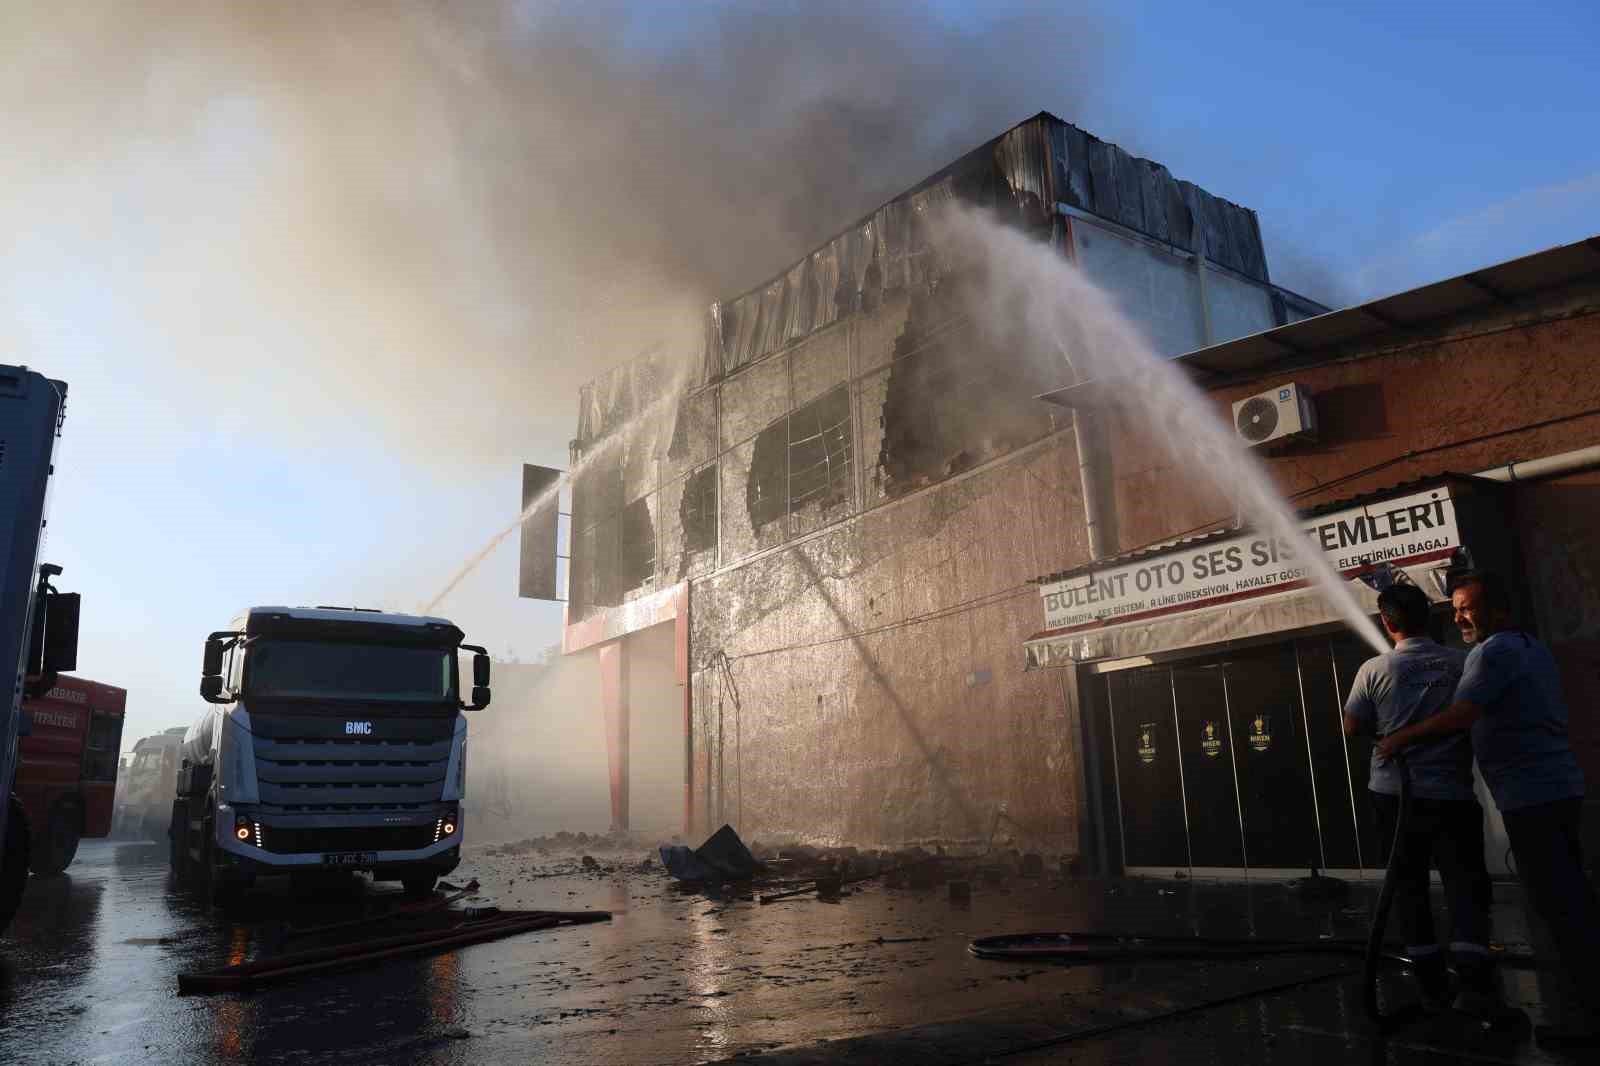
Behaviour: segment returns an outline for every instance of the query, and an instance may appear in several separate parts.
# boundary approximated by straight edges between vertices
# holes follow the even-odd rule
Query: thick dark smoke
[[[116,2],[33,6],[5,17],[0,98],[16,136],[1,167],[6,230],[29,234],[0,273],[71,273],[109,309],[91,342],[134,354],[146,348],[246,421],[293,418],[309,426],[368,424],[378,433],[426,436],[457,458],[511,455],[570,435],[577,384],[656,342],[693,347],[704,302],[752,286],[898,191],[982,140],[1043,107],[1070,117],[1099,76],[1107,32],[1097,15],[1063,4],[988,4],[956,21],[918,3],[626,4],[271,2]],[[27,317],[0,306],[9,344],[29,346]]]

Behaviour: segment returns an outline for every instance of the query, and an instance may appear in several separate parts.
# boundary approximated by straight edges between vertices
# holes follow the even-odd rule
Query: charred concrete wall
[[[950,843],[986,840],[1002,810],[1001,835],[1060,852],[1075,852],[1080,792],[1076,714],[1060,674],[1023,673],[1019,648],[1035,624],[1036,596],[1026,582],[1034,568],[1056,558],[1086,559],[1070,437],[1057,435],[997,465],[911,496],[694,585],[692,644],[696,806],[710,826],[727,820],[748,836],[873,844]]]
[[[858,223],[769,282],[710,308],[700,353],[654,353],[585,387],[574,448],[572,622],[687,581],[692,586],[692,801],[704,829],[728,820],[747,834],[862,844],[975,841],[995,831],[1038,848],[1075,852],[1082,787],[1072,686],[1059,674],[1025,674],[1020,643],[1038,627],[1032,576],[1086,561],[1077,462],[1062,414],[1034,397],[1068,382],[1064,363],[981,337],[964,314],[962,264],[942,261],[929,242],[929,217],[948,201],[983,205],[1074,259],[1108,286],[1170,354],[1314,313],[1317,307],[1270,286],[1255,215],[1045,114],[986,144]]]
[[[1042,437],[1056,426],[1031,396],[1062,382],[1057,372],[1017,351],[982,352],[960,318],[960,265],[942,261],[929,242],[929,218],[944,203],[980,204],[1055,245],[1105,285],[1169,355],[1315,313],[1317,306],[1270,286],[1255,215],[1043,113],[970,153],[850,228],[766,284],[708,309],[703,349],[697,353],[654,352],[584,387],[574,451],[572,611],[575,620],[729,565],[892,499],[964,472]]]

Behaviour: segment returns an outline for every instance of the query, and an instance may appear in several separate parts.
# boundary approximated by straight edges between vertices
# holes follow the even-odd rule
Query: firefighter
[[[1459,577],[1451,589],[1455,618],[1465,641],[1474,644],[1450,709],[1384,738],[1377,747],[1385,757],[1420,742],[1428,743],[1469,729],[1478,765],[1502,816],[1529,904],[1550,928],[1563,966],[1578,996],[1581,1010],[1566,1028],[1539,1027],[1537,1034],[1542,1043],[1594,1046],[1600,1039],[1600,903],[1584,872],[1580,839],[1580,821],[1585,782],[1568,737],[1568,714],[1554,657],[1542,642],[1514,625],[1511,592],[1503,580],[1490,572],[1472,572]]]
[[[1489,910],[1493,895],[1484,856],[1483,812],[1474,795],[1471,746],[1466,735],[1454,733],[1409,753],[1404,771],[1392,758],[1373,753],[1369,783],[1372,803],[1382,839],[1397,849],[1394,859],[1396,917],[1427,1006],[1439,1010],[1451,1004],[1449,973],[1435,930],[1429,899],[1430,862],[1438,864],[1450,911],[1450,951],[1462,984],[1453,1004],[1459,1009],[1484,1014],[1498,1008],[1500,1002],[1489,956]],[[1388,735],[1436,715],[1449,707],[1467,655],[1435,643],[1427,634],[1430,609],[1427,598],[1415,585],[1397,584],[1384,589],[1377,598],[1381,622],[1396,647],[1369,660],[1358,671],[1344,711],[1344,733]],[[1412,804],[1406,831],[1397,841],[1395,831],[1400,812],[1400,773],[1410,776]]]

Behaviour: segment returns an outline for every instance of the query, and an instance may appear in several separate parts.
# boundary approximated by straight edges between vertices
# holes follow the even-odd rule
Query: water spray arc
[[[1188,376],[1182,366],[1156,354],[1113,299],[1052,248],[973,209],[952,206],[936,224],[936,240],[945,246],[952,262],[979,269],[981,302],[971,309],[974,320],[996,346],[1020,343],[1065,362],[1076,382],[1099,381],[1102,397],[1162,451],[1169,464],[1229,500],[1243,521],[1271,537],[1342,617],[1377,653],[1390,648],[1347,584],[1317,548],[1308,543],[1297,519],[1258,459],[1239,444],[1232,428],[1219,417],[1210,398]]]
[[[522,509],[514,520],[491,536],[486,543],[469,557],[442,588],[419,610],[423,615],[430,614],[480,565],[502,544],[526,522],[546,507],[558,506],[561,492],[571,484],[574,478],[596,460],[631,438],[633,426],[656,415],[664,406],[679,402],[688,384],[689,368],[687,360],[662,389],[660,394],[608,435],[595,442],[589,450],[547,488]]]

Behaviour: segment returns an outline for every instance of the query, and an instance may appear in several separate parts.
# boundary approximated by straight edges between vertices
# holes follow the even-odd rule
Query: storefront
[[[1203,876],[1295,876],[1315,868],[1356,876],[1379,872],[1387,853],[1375,830],[1366,793],[1371,739],[1343,737],[1341,713],[1357,668],[1374,653],[1319,591],[1307,586],[1304,551],[1319,551],[1346,580],[1364,612],[1375,614],[1376,587],[1392,579],[1412,582],[1435,600],[1434,637],[1461,647],[1446,601],[1450,572],[1481,565],[1516,572],[1516,551],[1505,515],[1504,486],[1474,478],[1446,476],[1318,509],[1302,516],[1308,544],[1286,544],[1249,533],[1227,532],[1103,562],[1092,569],[1050,576],[1039,583],[1048,627],[1027,641],[1029,668],[1066,667],[1074,671],[1084,726],[1089,845],[1103,869],[1169,875],[1177,869]],[[1505,843],[1497,817],[1490,811],[1490,870],[1505,874]]]

